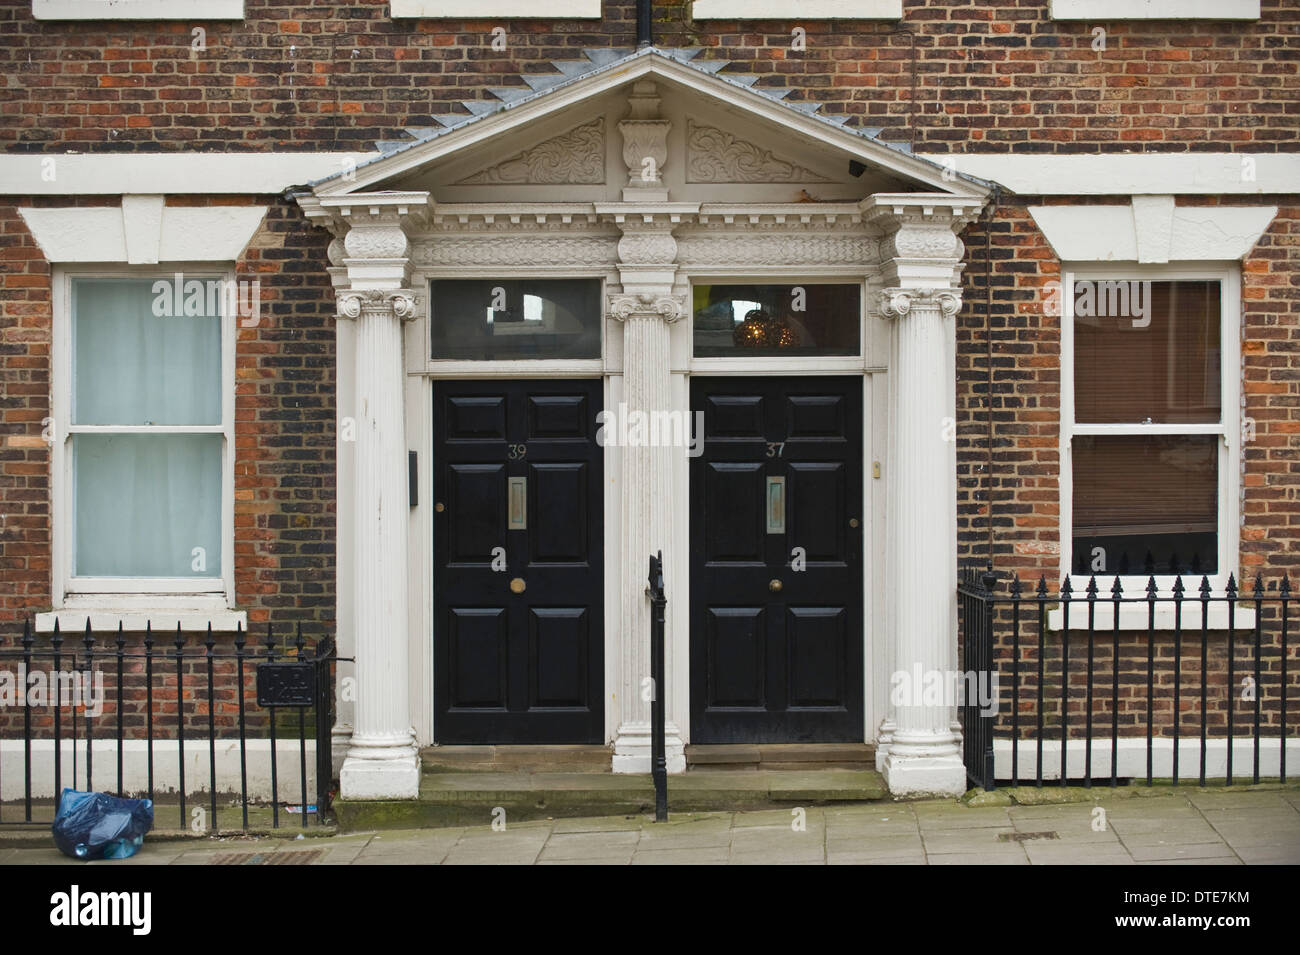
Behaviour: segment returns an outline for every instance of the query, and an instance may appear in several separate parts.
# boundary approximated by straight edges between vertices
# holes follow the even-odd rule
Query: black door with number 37
[[[434,387],[435,737],[439,743],[597,743],[603,736],[603,589],[602,452],[596,441],[597,415],[602,406],[602,382],[598,380],[436,382]]]
[[[692,410],[704,412],[703,453],[691,462],[691,741],[700,743],[860,742],[863,738],[862,381],[860,377],[692,378]]]

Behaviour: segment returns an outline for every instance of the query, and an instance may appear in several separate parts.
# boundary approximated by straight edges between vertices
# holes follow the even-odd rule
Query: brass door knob
[[[437,502],[434,506],[435,511],[438,513],[442,513],[445,509],[445,505],[441,502]]]
[[[523,593],[526,589],[526,582],[521,578],[515,578],[510,581],[509,587],[512,593],[517,594]]]
[[[855,518],[851,518],[849,521],[849,526],[852,528],[857,528],[859,525],[859,521]]]
[[[773,579],[769,581],[768,587],[771,592],[780,592],[783,586],[781,581],[778,579]]]

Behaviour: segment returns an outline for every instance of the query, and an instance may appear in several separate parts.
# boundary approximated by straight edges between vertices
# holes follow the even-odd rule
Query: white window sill
[[[391,18],[463,18],[480,19],[491,18],[530,19],[601,19],[601,0],[561,0],[548,4],[530,0],[390,0]]]
[[[1148,604],[1127,602],[1121,604],[1119,626],[1120,631],[1148,630]],[[1196,632],[1202,628],[1202,608],[1200,600],[1189,596],[1182,603],[1181,627],[1184,632]],[[1099,598],[1095,605],[1093,627],[1098,634],[1114,630],[1114,605]],[[1228,606],[1225,601],[1209,603],[1207,618],[1209,631],[1224,631],[1228,625]],[[1175,607],[1167,600],[1161,600],[1156,605],[1154,630],[1165,631],[1175,629]],[[1088,628],[1088,601],[1083,599],[1070,601],[1070,629],[1072,633]],[[1252,605],[1243,600],[1237,603],[1234,616],[1235,630],[1252,629],[1255,623],[1255,613]],[[1060,632],[1064,621],[1064,613],[1059,605],[1048,611],[1047,626],[1050,631]]]
[[[793,22],[816,19],[881,19],[896,20],[902,18],[902,0],[779,0],[695,0],[691,15],[693,20],[724,19],[748,19],[781,20]]]
[[[240,627],[248,633],[247,612],[228,608],[224,597],[189,597],[180,599],[159,597],[143,597],[129,598],[98,596],[91,597],[68,597],[63,608],[36,615],[36,630],[39,634],[52,632],[57,619],[61,634],[73,634],[84,631],[88,617],[95,634],[117,630],[120,622],[125,632],[144,631],[147,624],[156,633],[174,632],[179,622],[182,632],[205,632],[210,622],[213,632],[233,632]]]
[[[1168,20],[1202,19],[1211,20],[1256,20],[1260,18],[1260,0],[1051,0],[1051,17],[1055,20]]]
[[[188,21],[209,20],[244,20],[243,0],[32,0],[33,18],[40,20],[151,20],[176,19]]]

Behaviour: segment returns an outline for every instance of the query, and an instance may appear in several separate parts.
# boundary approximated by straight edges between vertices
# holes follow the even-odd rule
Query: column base
[[[625,724],[620,728],[616,739],[611,772],[626,774],[649,774],[651,770],[651,734],[649,722]],[[679,729],[670,722],[665,722],[665,753],[668,774],[680,774],[686,771],[684,744]]]
[[[340,794],[343,799],[417,799],[419,795],[420,769],[418,756],[411,755],[390,759],[362,759],[351,756],[345,759],[340,774]]]
[[[940,796],[960,796],[968,790],[966,769],[960,755],[904,756],[891,751],[884,757],[880,770],[893,797]]]
[[[350,748],[353,731],[351,724],[336,722],[331,731],[331,747],[332,769],[336,777],[340,774]]]
[[[894,733],[896,729],[896,725],[892,719],[884,718],[881,723],[878,731],[875,754],[875,767],[876,771],[883,774],[886,760],[892,746]]]

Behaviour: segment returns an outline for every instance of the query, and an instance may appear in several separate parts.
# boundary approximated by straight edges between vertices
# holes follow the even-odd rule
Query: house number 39
[[[508,457],[512,460],[523,459],[526,455],[526,444],[512,444],[508,445]]]

